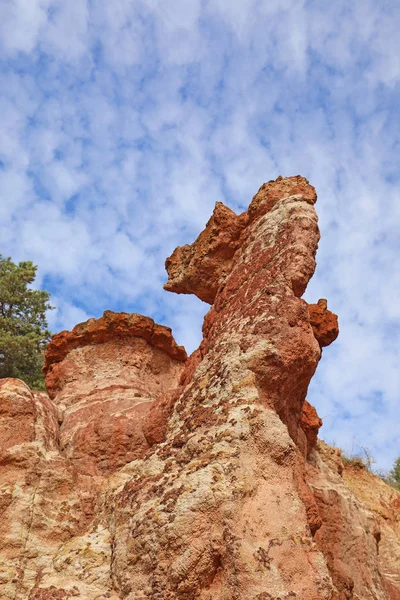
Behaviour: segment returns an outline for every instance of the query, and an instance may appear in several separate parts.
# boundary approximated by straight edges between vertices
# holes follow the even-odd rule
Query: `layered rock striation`
[[[32,393],[21,381],[3,380],[0,387],[1,409],[0,463],[2,471],[0,501],[3,511],[0,558],[0,596],[10,600],[43,600],[71,598],[126,600],[346,600],[397,600],[400,596],[400,541],[399,494],[371,475],[344,469],[339,452],[317,441],[321,420],[305,397],[323,349],[338,336],[337,317],[327,309],[326,299],[309,306],[301,297],[314,270],[319,234],[315,210],[316,192],[306,179],[297,176],[265,183],[254,197],[247,212],[238,216],[219,202],[205,228],[193,244],[177,248],[166,263],[169,291],[194,294],[211,305],[203,323],[203,341],[190,357],[175,343],[170,330],[143,316],[109,312],[54,337],[48,348],[45,366],[48,394]]]

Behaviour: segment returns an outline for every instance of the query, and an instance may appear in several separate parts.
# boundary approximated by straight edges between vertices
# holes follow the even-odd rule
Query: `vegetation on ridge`
[[[388,471],[375,470],[373,466],[376,462],[367,448],[361,447],[364,453],[364,456],[357,454],[349,454],[341,449],[341,457],[344,464],[359,469],[365,469],[377,476],[387,484],[399,491],[400,491],[400,456],[396,458],[392,469]]]
[[[400,491],[400,455],[395,461],[393,467],[389,472],[389,481],[391,485]]]
[[[13,263],[10,257],[4,258],[0,253],[0,378],[12,377],[21,379],[33,389],[44,389],[44,377],[42,371],[44,351],[51,334],[47,327],[46,311],[53,308],[49,303],[50,293],[43,290],[36,290],[29,287],[35,279],[37,268],[31,261]]]

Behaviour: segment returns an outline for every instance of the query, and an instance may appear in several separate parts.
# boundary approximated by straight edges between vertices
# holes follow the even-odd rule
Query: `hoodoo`
[[[117,313],[106,311],[101,319],[92,319],[75,327],[71,332],[63,332],[54,336],[47,350],[45,368],[47,389],[57,408],[60,424],[60,448],[64,456],[72,460],[74,465],[80,472],[90,474],[110,474],[118,468],[146,454],[151,444],[146,433],[149,426],[150,409],[154,412],[154,402],[164,400],[171,390],[176,388],[187,356],[185,350],[176,344],[169,328],[154,324],[152,319],[135,314]]]
[[[338,337],[338,321],[323,299],[309,306],[301,297],[314,271],[319,236],[315,190],[303,177],[295,176],[265,183],[251,201],[248,211],[238,216],[220,202],[195,243],[177,248],[166,262],[168,291],[195,295],[211,305],[203,323],[203,341],[188,359],[183,348],[176,344],[170,330],[141,315],[109,312],[54,337],[47,350],[45,369],[48,394],[31,392],[20,380],[0,381],[1,544],[0,549],[0,597],[9,600],[51,600],[73,598],[96,600],[400,600],[400,494],[372,474],[343,465],[339,451],[317,440],[322,422],[305,396],[323,349]]]

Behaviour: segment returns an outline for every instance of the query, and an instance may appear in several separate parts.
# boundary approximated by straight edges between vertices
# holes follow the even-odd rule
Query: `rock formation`
[[[76,468],[82,473],[94,475],[109,474],[125,464],[144,456],[152,444],[146,435],[148,428],[150,437],[158,434],[146,426],[150,410],[157,399],[164,400],[171,389],[175,389],[187,357],[185,350],[177,345],[168,328],[154,324],[152,319],[138,315],[118,314],[107,310],[101,319],[92,319],[76,327],[70,332],[63,332],[54,336],[48,348],[45,364],[46,383],[50,398],[56,399],[60,429],[60,449],[65,457],[71,459]]]
[[[321,357],[322,348],[333,342],[338,333],[337,317],[328,310],[325,299],[309,306],[301,297],[314,271],[319,234],[315,210],[316,190],[300,176],[265,183],[253,199],[247,212],[238,216],[219,202],[205,229],[193,244],[177,248],[167,262],[167,290],[194,294],[211,305],[203,324],[203,341],[189,359],[168,330],[146,317],[108,312],[100,319],[92,319],[54,337],[47,350],[45,369],[48,394],[32,392],[21,381],[5,379],[0,382],[0,505],[2,509],[0,559],[0,597],[9,600],[63,600],[68,598],[126,600],[396,600],[400,598],[400,495],[371,474],[344,467],[339,452],[316,440],[321,420],[306,399],[308,385]]]

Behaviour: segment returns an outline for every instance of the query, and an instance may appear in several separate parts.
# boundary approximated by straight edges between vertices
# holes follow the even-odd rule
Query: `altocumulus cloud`
[[[52,291],[57,310],[50,315],[53,331],[69,327],[108,308],[142,312],[173,326],[177,339],[191,350],[199,342],[201,320],[207,307],[195,298],[173,296],[162,291],[165,258],[176,245],[192,241],[206,222],[216,201],[223,201],[240,212],[263,181],[300,172],[316,186],[322,238],[316,274],[305,297],[310,301],[327,296],[330,307],[340,315],[340,339],[326,351],[308,395],[324,419],[322,436],[348,449],[369,446],[381,467],[388,468],[399,451],[399,379],[400,281],[398,264],[400,205],[398,196],[400,43],[398,34],[400,10],[399,2],[300,0],[189,0],[116,0],[112,2],[54,0],[3,0],[0,4],[1,97],[0,166],[1,252],[16,260],[31,259],[40,265],[39,283]]]

